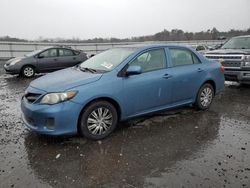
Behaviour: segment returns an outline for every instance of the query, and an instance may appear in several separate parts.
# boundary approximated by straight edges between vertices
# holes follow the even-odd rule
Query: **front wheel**
[[[116,108],[110,103],[106,101],[98,101],[93,103],[86,107],[86,108],[83,112],[80,118],[80,133],[86,137],[90,139],[97,140],[102,139],[108,136],[116,128],[118,121],[118,117]]]
[[[201,110],[205,110],[209,108],[211,106],[214,96],[214,89],[212,85],[208,83],[207,83],[203,85],[200,89],[197,96],[195,105],[196,105],[197,108]]]
[[[23,67],[21,71],[21,75],[24,77],[29,78],[33,77],[35,75],[35,71],[34,67],[30,66],[26,66],[24,67]]]

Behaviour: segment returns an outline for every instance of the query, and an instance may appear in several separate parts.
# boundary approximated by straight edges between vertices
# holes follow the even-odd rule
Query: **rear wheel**
[[[29,78],[33,77],[35,75],[35,71],[34,67],[30,66],[24,66],[21,71],[21,75],[24,77]]]
[[[90,139],[97,140],[102,139],[108,136],[116,128],[118,121],[118,117],[116,108],[110,103],[105,101],[98,101],[93,103],[86,107],[86,108],[83,112],[80,119],[80,133],[86,137]]]
[[[196,103],[195,104],[198,109],[203,110],[207,109],[211,106],[214,96],[214,89],[212,85],[208,83],[205,84],[201,87],[199,91],[196,99]]]

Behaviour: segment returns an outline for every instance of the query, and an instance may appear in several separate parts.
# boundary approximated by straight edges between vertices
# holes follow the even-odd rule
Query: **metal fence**
[[[137,42],[131,42],[109,43],[51,43],[29,42],[1,42],[0,40],[0,59],[8,59],[14,57],[22,56],[27,53],[35,50],[53,46],[69,46],[75,49],[82,50],[88,54],[95,54],[101,51],[115,47],[120,47],[124,46],[148,44],[163,44],[175,43],[187,45],[199,45],[203,44],[208,45],[212,45],[221,43],[224,41],[212,40],[201,40],[197,41],[163,41]]]

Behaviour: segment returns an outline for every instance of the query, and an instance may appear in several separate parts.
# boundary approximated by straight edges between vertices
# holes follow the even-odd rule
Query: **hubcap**
[[[28,77],[32,76],[34,73],[34,72],[33,68],[29,67],[26,67],[24,70],[24,75]]]
[[[113,118],[112,114],[110,110],[104,107],[101,107],[97,109],[91,112],[91,113],[88,117],[87,121],[87,125],[88,129],[92,134],[97,135],[101,135],[107,132],[107,130],[109,130],[113,122]]]
[[[208,87],[207,87],[203,89],[201,93],[200,99],[202,106],[207,107],[211,104],[213,96],[212,89]]]

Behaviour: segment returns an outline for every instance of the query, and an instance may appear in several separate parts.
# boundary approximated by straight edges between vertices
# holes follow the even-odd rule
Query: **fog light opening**
[[[45,125],[47,129],[49,129],[53,130],[54,128],[54,118],[47,118],[46,121]]]

